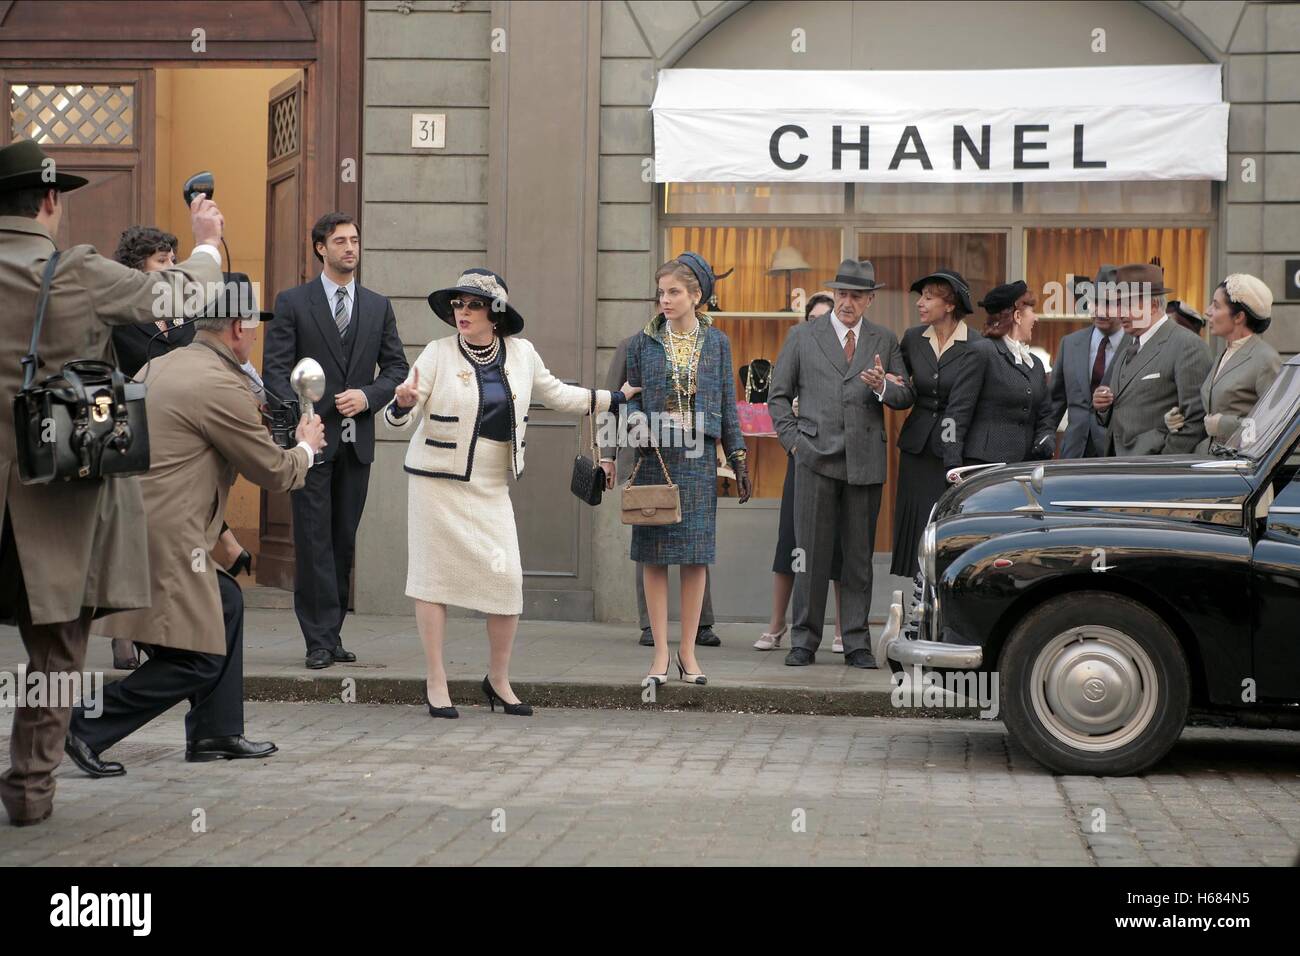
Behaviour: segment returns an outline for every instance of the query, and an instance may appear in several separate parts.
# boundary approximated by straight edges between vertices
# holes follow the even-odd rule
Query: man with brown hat
[[[1168,318],[1164,296],[1173,290],[1165,287],[1162,267],[1151,264],[1129,264],[1118,267],[1112,283],[1102,283],[1097,291],[1098,303],[1104,300],[1107,311],[1117,315],[1132,342],[1116,356],[1108,385],[1104,383],[1093,392],[1093,405],[1100,423],[1106,427],[1107,456],[1128,456],[1192,453],[1205,435],[1203,406],[1199,392],[1212,362],[1205,340]],[[1164,420],[1165,412],[1178,407],[1186,424],[1172,433]]]
[[[107,610],[146,607],[150,600],[145,541],[146,526],[138,478],[113,478],[26,485],[18,477],[15,425],[10,411],[24,375],[17,357],[28,353],[43,272],[53,253],[64,207],[63,194],[85,185],[87,179],[61,172],[34,141],[20,140],[0,150],[0,299],[5,305],[0,325],[0,443],[0,618],[16,619],[28,656],[27,677],[67,686],[83,666],[90,621]],[[79,358],[112,362],[111,325],[154,322],[159,316],[180,314],[187,284],[220,282],[222,216],[213,202],[199,195],[190,208],[195,250],[188,260],[162,272],[144,273],[100,256],[87,244],[64,249],[54,272],[39,345],[40,379],[58,372],[66,362]],[[14,713],[9,767],[0,778],[0,799],[14,825],[41,823],[53,811],[53,772],[61,760],[71,701],[46,699],[41,706],[19,706]]]

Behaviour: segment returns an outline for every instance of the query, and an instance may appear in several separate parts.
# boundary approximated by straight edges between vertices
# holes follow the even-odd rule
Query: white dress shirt
[[[1109,339],[1109,345],[1105,356],[1103,374],[1108,370],[1113,360],[1124,334],[1122,327],[1106,337],[1094,326],[1090,340],[1087,369],[1090,376],[1095,363],[1097,351],[1103,338]]]
[[[1149,341],[1152,336],[1168,319],[1168,314],[1162,316],[1146,330],[1139,332],[1135,331],[1140,337],[1138,340],[1138,352]]]
[[[335,310],[337,292],[340,288],[344,290],[347,311],[350,316],[354,314],[355,294],[355,279],[351,279],[346,285],[341,286],[329,278],[323,271],[320,276],[332,318]],[[369,407],[368,399],[362,391],[364,405],[363,410]]]
[[[862,318],[851,329],[840,320],[833,310],[830,314],[832,325],[837,335],[842,349],[845,345],[848,333],[852,331],[854,335],[855,359],[857,348],[860,344],[861,331],[864,324]],[[879,401],[883,401],[883,395],[889,384],[887,379],[879,392],[873,392]]]

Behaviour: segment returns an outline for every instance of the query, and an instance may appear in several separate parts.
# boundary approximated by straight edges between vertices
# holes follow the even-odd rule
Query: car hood
[[[935,520],[956,515],[1036,511],[1035,501],[1043,512],[1112,514],[1117,515],[1154,514],[1191,520],[1239,524],[1242,504],[1252,487],[1245,476],[1250,472],[1233,468],[1227,460],[1190,456],[1152,456],[1132,458],[1087,459],[1004,465],[974,473],[941,496],[934,513]],[[1027,488],[1036,464],[1044,468],[1041,494]]]

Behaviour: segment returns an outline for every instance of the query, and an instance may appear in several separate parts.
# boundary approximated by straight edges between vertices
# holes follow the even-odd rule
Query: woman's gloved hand
[[[731,466],[736,476],[737,487],[739,496],[739,501],[742,505],[749,500],[752,494],[752,488],[747,469],[747,463],[743,458],[731,461]]]

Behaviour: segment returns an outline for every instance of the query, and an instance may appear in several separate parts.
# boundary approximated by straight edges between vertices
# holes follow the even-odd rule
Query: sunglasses
[[[488,304],[482,300],[478,299],[470,299],[452,298],[449,303],[453,310],[467,309],[473,312],[481,312],[488,310]]]

